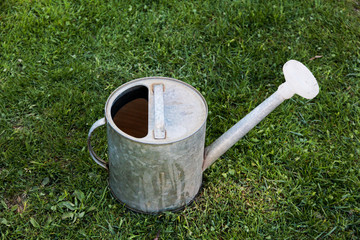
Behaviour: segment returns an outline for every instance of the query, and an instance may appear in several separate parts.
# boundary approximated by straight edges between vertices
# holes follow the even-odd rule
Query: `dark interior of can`
[[[111,115],[114,122],[117,127],[124,132],[134,137],[139,138],[145,137],[148,133],[148,88],[144,86],[136,86],[127,90],[118,97],[113,104],[111,108]]]

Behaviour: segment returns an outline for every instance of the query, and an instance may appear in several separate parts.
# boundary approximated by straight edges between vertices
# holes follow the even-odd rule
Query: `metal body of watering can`
[[[206,102],[199,92],[191,86],[176,79],[157,77],[144,78],[131,81],[121,86],[110,95],[105,106],[105,117],[94,123],[89,132],[88,139],[89,152],[94,161],[109,171],[109,186],[114,197],[131,209],[138,212],[153,213],[180,209],[193,201],[201,186],[203,171],[281,103],[296,93],[306,98],[310,99],[316,96],[319,90],[317,83],[313,75],[304,65],[292,59],[285,64],[283,69],[286,82],[279,86],[278,90],[230,129],[212,144],[205,149],[205,138],[206,120],[208,111]],[[107,124],[108,154],[109,161],[107,163],[96,155],[90,143],[91,134],[97,127]]]

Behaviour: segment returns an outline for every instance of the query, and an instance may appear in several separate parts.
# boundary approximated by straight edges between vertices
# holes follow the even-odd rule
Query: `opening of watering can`
[[[144,86],[140,85],[128,89],[121,95],[116,99],[111,108],[111,116],[116,126],[122,131],[129,135],[137,138],[141,138],[145,137],[148,133],[148,88]]]

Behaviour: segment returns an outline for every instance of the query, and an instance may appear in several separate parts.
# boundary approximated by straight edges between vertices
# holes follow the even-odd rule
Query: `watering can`
[[[280,85],[274,93],[221,136],[209,146],[205,148],[205,134],[208,109],[205,99],[195,88],[179,80],[161,77],[150,77],[133,80],[117,88],[109,97],[105,105],[105,117],[98,120],[92,125],[88,135],[88,146],[91,158],[99,165],[109,171],[109,187],[113,196],[128,208],[137,212],[154,214],[166,211],[174,211],[179,210],[192,202],[200,190],[203,172],[242,137],[285,100],[297,94],[307,99],[312,99],[319,93],[319,87],[313,74],[301,63],[295,60],[289,60],[283,67],[283,71],[286,81]],[[107,130],[108,152],[108,162],[101,159],[94,151],[91,144],[91,134],[97,128],[106,124]]]

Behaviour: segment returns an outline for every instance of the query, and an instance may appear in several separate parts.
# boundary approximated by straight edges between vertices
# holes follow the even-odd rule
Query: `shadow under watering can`
[[[205,170],[258,123],[285,100],[296,94],[308,99],[314,98],[319,93],[319,87],[313,74],[301,63],[295,60],[290,60],[283,67],[283,71],[286,81],[268,98],[227,131],[209,146],[205,148],[205,133],[208,108],[204,98],[195,88],[181,81],[172,78],[152,77],[137,79],[129,82],[116,89],[109,97],[105,105],[105,116],[94,123],[88,134],[88,146],[90,155],[94,161],[109,171],[109,186],[113,196],[127,207],[135,211],[145,213],[159,213],[165,211],[177,211],[192,202],[199,191],[202,183],[202,175]],[[95,154],[90,142],[92,132],[97,128],[106,124],[107,128],[108,152],[108,163]]]

